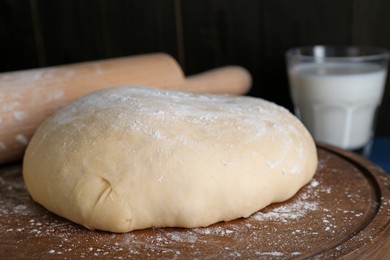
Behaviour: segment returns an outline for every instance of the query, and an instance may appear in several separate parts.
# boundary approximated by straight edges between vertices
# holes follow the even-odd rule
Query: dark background
[[[241,65],[250,71],[254,79],[253,87],[249,95],[265,98],[291,109],[285,65],[284,54],[287,49],[295,46],[318,44],[371,45],[390,48],[390,1],[385,0],[195,0],[0,0],[0,72],[18,70],[154,52],[167,52],[178,60],[187,75],[229,64]],[[390,136],[390,86],[387,87],[378,118],[377,135]]]

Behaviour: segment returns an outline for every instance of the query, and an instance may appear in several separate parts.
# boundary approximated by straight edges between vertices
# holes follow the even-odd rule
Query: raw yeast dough
[[[197,227],[248,216],[273,202],[281,202],[291,197],[314,176],[317,164],[317,153],[312,137],[300,122],[285,109],[262,99],[238,96],[214,95],[203,95],[138,87],[119,87],[98,91],[83,97],[62,109],[42,124],[33,137],[25,153],[23,171],[25,183],[33,199],[51,211],[88,228],[117,232],[124,232],[156,226]]]

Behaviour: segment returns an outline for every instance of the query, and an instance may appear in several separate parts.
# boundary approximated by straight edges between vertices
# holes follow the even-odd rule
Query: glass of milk
[[[290,89],[295,112],[317,141],[333,145],[360,153],[367,157],[370,151],[375,122],[376,113],[381,102],[385,86],[389,54],[386,49],[370,47],[324,46],[308,46],[288,50],[286,54]]]

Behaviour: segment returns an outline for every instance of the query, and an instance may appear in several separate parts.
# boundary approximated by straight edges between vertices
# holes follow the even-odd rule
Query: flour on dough
[[[88,228],[117,232],[124,232],[152,227],[198,227],[249,216],[271,203],[287,200],[312,179],[317,165],[316,147],[311,136],[298,119],[285,109],[270,102],[257,98],[238,96],[196,94],[139,87],[116,87],[95,92],[79,99],[59,111],[43,123],[36,132],[29,144],[24,157],[23,172],[25,183],[33,199],[51,211]]]

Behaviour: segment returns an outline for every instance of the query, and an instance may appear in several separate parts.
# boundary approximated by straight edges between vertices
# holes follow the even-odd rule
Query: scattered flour
[[[7,146],[2,142],[0,142],[0,152],[3,151],[7,150]]]
[[[27,145],[29,141],[29,140],[26,136],[22,134],[19,134],[15,136],[15,140],[19,143],[23,145]]]
[[[20,175],[20,168],[9,169],[6,174],[0,175],[0,189],[13,191],[7,201],[0,201],[0,231],[9,239],[20,238],[22,233],[26,240],[40,239],[40,241],[51,241],[51,247],[44,250],[47,257],[56,256],[64,257],[77,255],[81,258],[98,257],[109,257],[113,259],[119,259],[143,255],[149,257],[172,258],[179,258],[184,256],[186,251],[190,250],[194,256],[202,257],[202,252],[208,248],[214,248],[219,249],[209,256],[217,258],[219,256],[240,257],[244,258],[249,255],[261,257],[289,257],[301,255],[300,251],[286,252],[269,250],[265,247],[259,247],[259,242],[273,248],[284,239],[280,237],[280,241],[270,241],[268,235],[270,226],[263,225],[271,219],[287,225],[289,220],[298,220],[307,214],[318,209],[318,205],[313,202],[304,202],[302,197],[310,198],[315,189],[312,185],[308,185],[306,190],[296,200],[284,205],[280,205],[267,213],[258,213],[246,220],[239,220],[213,225],[209,227],[189,229],[156,228],[147,230],[147,232],[137,231],[125,234],[114,234],[87,230],[68,221],[50,214],[41,207],[32,202],[26,191]],[[251,237],[249,241],[242,240],[246,237]],[[245,248],[237,249],[245,244]]]
[[[252,218],[259,221],[270,220],[286,222],[293,220],[299,219],[305,216],[309,212],[314,211],[318,209],[318,202],[314,202],[306,199],[311,195],[309,193],[311,189],[316,187],[320,184],[317,180],[313,179],[309,185],[309,189],[304,194],[293,203],[283,203],[270,211],[260,211],[251,216]]]
[[[359,191],[353,197],[346,182],[340,186],[329,186],[323,175],[326,171],[323,167],[313,180],[300,191],[295,197],[284,203],[272,205],[246,219],[240,219],[203,228],[186,229],[164,228],[156,228],[121,234],[113,234],[105,232],[91,231],[49,213],[30,199],[22,180],[20,167],[10,167],[5,171],[0,169],[0,231],[3,241],[12,241],[16,250],[29,250],[38,253],[30,258],[54,258],[73,259],[71,258],[88,259],[94,257],[116,259],[149,258],[171,259],[192,258],[196,259],[211,258],[241,258],[280,259],[299,257],[305,258],[307,252],[315,249],[321,245],[332,242],[334,238],[355,231],[365,216],[364,191]],[[370,237],[356,236],[358,243],[372,243],[374,230],[370,230]],[[332,258],[337,258],[337,251],[341,256],[346,247],[342,245],[336,247]],[[385,211],[390,209],[390,198],[381,197]],[[334,178],[342,180],[343,176],[335,174]],[[332,195],[334,200],[330,201],[325,198]],[[340,204],[343,199],[352,202]],[[326,163],[320,161],[320,167]],[[31,241],[40,241],[37,245]],[[342,188],[342,192],[336,190]]]
[[[22,121],[28,118],[28,117],[27,113],[26,113],[22,111],[15,111],[14,113],[13,111],[13,116],[15,120]]]

